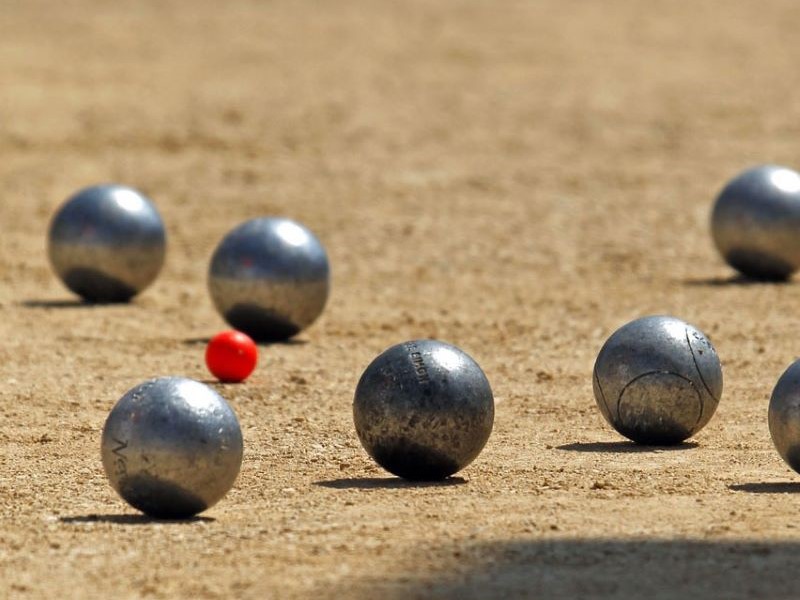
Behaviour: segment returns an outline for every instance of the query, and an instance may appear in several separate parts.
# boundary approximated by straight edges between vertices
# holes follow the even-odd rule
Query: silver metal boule
[[[316,320],[323,310],[329,294],[330,272],[328,257],[320,241],[305,227],[289,219],[265,217],[247,221],[234,229],[220,242],[211,259],[208,280],[210,294],[217,310],[230,325],[259,341],[282,340],[293,336]]]
[[[150,200],[134,189],[120,185],[109,184],[85,188],[68,199],[57,211],[51,222],[48,237],[48,252],[50,261],[56,273],[68,288],[90,302],[124,302],[136,295],[154,281],[163,266],[166,249],[166,234],[162,219]]]
[[[127,392],[117,403],[108,416],[102,435],[101,451],[103,466],[113,488],[132,506],[151,516],[159,518],[186,518],[210,508],[230,490],[239,472],[243,453],[243,443],[240,425],[231,407],[215,390],[199,382],[181,377],[162,377],[146,381]]]
[[[353,409],[356,432],[365,450],[384,468],[394,474],[410,480],[436,480],[445,478],[462,469],[475,459],[486,444],[492,430],[494,417],[494,402],[491,387],[482,370],[472,358],[454,346],[436,340],[415,340],[393,346],[378,356],[365,370],[356,388]]]
[[[632,321],[619,329],[605,342],[595,362],[593,377],[594,395],[598,406],[606,421],[625,437],[642,444],[657,445],[677,444],[695,434],[707,424],[715,412],[722,393],[723,381],[720,361],[714,348],[706,336],[694,327],[676,318],[667,316],[649,316]]]
[[[717,198],[711,215],[711,225],[714,242],[720,253],[729,264],[746,276],[758,279],[782,280],[790,277],[800,266],[800,174],[788,168],[774,165],[764,165],[744,171],[727,184]]]
[[[778,452],[787,464],[796,472],[800,472],[800,361],[796,361],[781,375],[771,395],[768,412],[768,420],[771,437]]]

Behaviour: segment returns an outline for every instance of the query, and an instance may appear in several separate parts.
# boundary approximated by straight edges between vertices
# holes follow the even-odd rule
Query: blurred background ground
[[[544,597],[793,597],[800,545],[796,497],[800,482],[772,449],[766,422],[767,399],[777,377],[798,354],[798,285],[743,284],[716,256],[706,229],[711,202],[725,180],[746,166],[767,162],[797,166],[800,134],[799,5],[792,0],[714,2],[541,0],[345,1],[121,2],[3,0],[0,6],[0,221],[0,585],[5,596],[26,597]],[[327,245],[333,268],[333,296],[323,318],[293,344],[262,347],[262,365],[245,385],[216,385],[239,414],[247,448],[238,484],[203,520],[159,524],[138,516],[118,499],[105,481],[99,457],[100,432],[109,408],[128,388],[151,376],[173,373],[208,380],[202,361],[205,339],[223,327],[205,291],[205,270],[214,245],[235,223],[259,215],[288,215],[308,225]],[[494,435],[478,460],[446,485],[413,486],[390,478],[367,459],[351,427],[351,395],[363,367],[390,344],[416,337],[436,337],[457,344],[478,360],[494,386],[498,404]],[[651,312],[675,314],[710,334],[724,363],[725,389],[717,415],[691,445],[647,451],[621,443],[594,408],[590,368],[602,342],[619,324]],[[131,305],[88,307],[75,302],[49,271],[44,234],[55,208],[76,189],[105,180],[138,186],[155,200],[167,223],[170,254],[160,279]]]

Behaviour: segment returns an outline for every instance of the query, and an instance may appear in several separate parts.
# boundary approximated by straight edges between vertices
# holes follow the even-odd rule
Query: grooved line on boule
[[[697,372],[702,383],[708,393],[714,400],[718,402],[719,400],[711,391],[704,378],[700,369],[689,338],[689,333],[688,328],[685,331],[687,343]],[[701,403],[701,416],[703,411],[704,403]]]
[[[653,370],[641,374],[635,377],[626,384],[620,392],[617,399],[617,415],[620,415],[620,404],[623,396],[628,387],[629,387],[637,381],[647,376],[655,374],[666,374],[675,376],[687,382],[696,393],[699,406],[700,407],[699,416],[694,426],[695,428],[702,418],[703,412],[704,404],[695,384],[691,379],[675,372],[664,370]]]
[[[593,375],[598,387],[603,402],[609,415],[613,417],[603,390],[596,368],[593,371]],[[617,419],[618,417],[618,410],[617,412]]]

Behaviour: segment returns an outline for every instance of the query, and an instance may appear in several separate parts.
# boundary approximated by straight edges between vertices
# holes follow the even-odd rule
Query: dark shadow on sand
[[[690,278],[682,280],[683,284],[696,287],[736,287],[759,286],[785,286],[793,284],[791,279],[763,279],[753,278],[742,275],[734,275],[727,277],[697,278]]]
[[[202,516],[195,516],[184,519],[160,519],[141,514],[90,514],[84,515],[58,518],[60,522],[66,524],[111,523],[109,524],[128,525],[171,524],[187,525],[200,522],[205,523],[215,522],[214,518]]]
[[[194,338],[188,338],[181,341],[185,345],[207,345],[211,338],[209,337],[198,337]]]
[[[314,482],[314,485],[334,489],[395,489],[412,488],[435,487],[447,487],[467,484],[466,480],[460,477],[450,477],[444,480],[432,481],[415,481],[407,480],[397,477],[385,477],[381,478],[344,478],[332,480],[326,480]]]
[[[259,346],[265,347],[277,345],[278,346],[300,346],[310,343],[305,339],[300,339],[292,338],[287,340],[269,341],[261,341],[255,340],[256,345]],[[210,337],[198,337],[194,338],[189,338],[182,340],[182,343],[186,345],[207,345],[211,339]]]
[[[391,578],[378,574],[360,579],[348,578],[336,589],[320,588],[317,598],[381,598],[385,600],[420,598],[464,600],[488,598],[525,598],[553,600],[583,598],[595,600],[648,599],[662,600],[683,599],[743,600],[754,598],[797,598],[797,573],[800,568],[800,542],[760,540],[646,539],[605,539],[563,538],[550,540],[534,539],[445,544],[432,548],[420,548],[427,558],[420,564],[442,564],[433,572],[395,572]]]
[[[590,453],[647,453],[665,451],[674,451],[689,450],[698,447],[698,442],[684,442],[679,444],[666,446],[648,445],[639,444],[629,441],[619,441],[615,442],[578,442],[561,445],[555,449],[579,452]]]
[[[208,378],[202,379],[195,379],[198,381],[206,385],[222,388],[227,388],[229,389],[237,387],[245,387],[254,380],[249,377],[243,381],[235,382],[226,381],[224,382],[217,379]]]
[[[728,488],[734,491],[739,491],[760,494],[791,494],[800,493],[800,482],[750,482],[752,483],[734,484],[729,485]]]
[[[20,305],[26,308],[63,309],[87,309],[99,307],[127,305],[134,304],[130,302],[90,302],[77,298],[69,299],[55,299],[51,300],[37,299],[30,299],[19,302]]]
[[[248,380],[246,380],[239,382],[223,382],[217,379],[206,378],[208,379],[198,379],[197,381],[206,385],[221,386],[221,387],[230,386],[240,386],[246,384]]]

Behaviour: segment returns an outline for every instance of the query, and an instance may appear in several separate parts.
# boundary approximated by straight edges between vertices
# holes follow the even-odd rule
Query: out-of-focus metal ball
[[[353,409],[356,431],[364,448],[382,467],[394,474],[410,480],[435,480],[445,478],[462,469],[475,459],[486,444],[492,430],[494,417],[494,401],[489,382],[478,364],[468,355],[454,346],[436,340],[418,340],[395,345],[378,356],[367,368],[360,379],[355,394]]]
[[[774,444],[778,452],[784,460],[793,470],[800,472],[800,361],[795,361],[780,377],[772,393],[768,411],[768,420],[770,433]]]
[[[715,349],[705,335],[692,326],[676,318],[667,316],[649,316],[632,321],[619,329],[605,342],[594,364],[593,385],[596,402],[605,419],[622,435],[640,444],[659,445],[676,444],[692,436],[705,426],[714,414],[721,396],[723,384],[721,365]]]
[[[101,453],[104,468],[112,486],[129,504],[147,514],[159,518],[186,518],[205,510],[221,499],[232,486],[240,470],[243,452],[243,442],[240,426],[234,412],[225,400],[211,388],[194,380],[178,377],[163,377],[146,381],[127,392],[115,405],[108,417],[102,435]]]
[[[779,280],[789,278],[800,266],[800,174],[786,167],[766,165],[746,170],[728,183],[719,195],[712,211],[711,224],[714,243],[728,264],[750,278]]]
[[[68,288],[89,302],[124,302],[143,290],[156,278],[164,262],[166,247],[166,235],[162,219],[150,200],[134,189],[120,185],[98,185],[81,190],[65,202],[59,209],[51,222],[48,239],[49,260],[57,274]]]
[[[250,220],[238,226],[225,236],[213,254],[209,270],[208,285],[212,299],[218,311],[231,326],[250,335],[254,340],[263,341],[287,339],[310,325],[322,312],[329,294],[330,271],[327,254],[319,240],[305,227],[289,219],[264,217]]]

